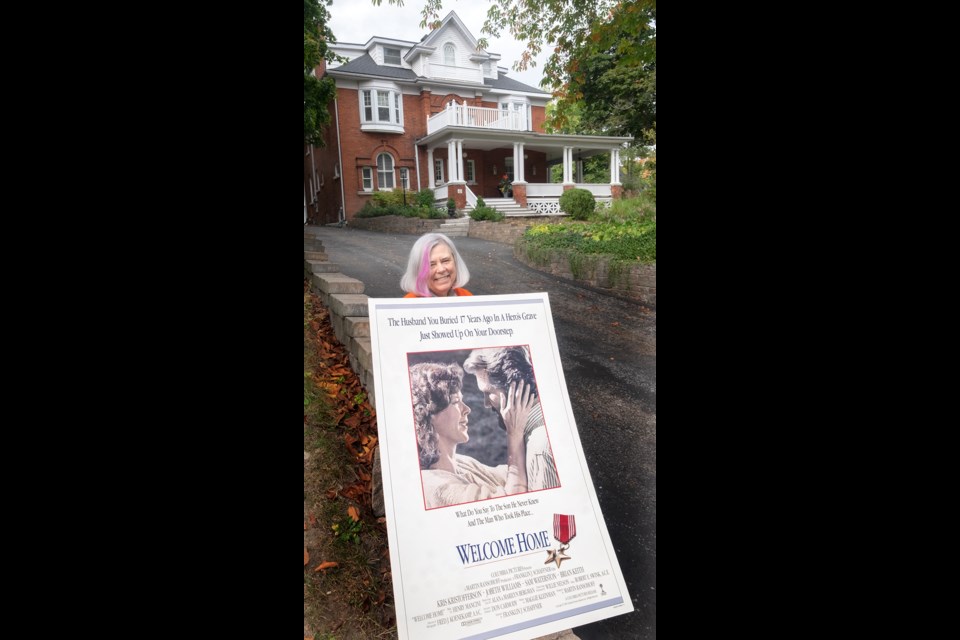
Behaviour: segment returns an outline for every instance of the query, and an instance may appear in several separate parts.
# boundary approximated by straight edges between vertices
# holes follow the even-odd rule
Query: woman
[[[471,292],[463,288],[470,279],[469,271],[452,242],[446,235],[438,233],[428,233],[419,238],[413,246],[408,261],[408,267],[400,283],[401,288],[408,293],[403,297],[410,298],[438,296],[472,296]]]
[[[500,393],[504,409],[502,414],[506,428],[508,444],[508,460],[506,465],[490,467],[469,456],[456,454],[456,446],[469,440],[468,417],[471,410],[463,401],[462,388],[463,370],[458,364],[420,363],[410,367],[410,373],[415,425],[425,502],[428,509],[527,492],[524,428],[535,400],[527,384],[512,384],[507,393]]]

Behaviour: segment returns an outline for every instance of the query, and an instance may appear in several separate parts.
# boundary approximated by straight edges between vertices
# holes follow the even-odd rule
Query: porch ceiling
[[[545,153],[548,164],[562,161],[564,147],[574,147],[574,153],[583,158],[610,152],[610,150],[632,141],[632,137],[566,135],[481,129],[474,127],[449,126],[434,134],[418,139],[417,144],[427,149],[436,149],[445,147],[450,140],[463,140],[463,149],[475,149],[487,151],[502,148],[512,148],[513,142],[523,142],[525,151],[531,150]]]

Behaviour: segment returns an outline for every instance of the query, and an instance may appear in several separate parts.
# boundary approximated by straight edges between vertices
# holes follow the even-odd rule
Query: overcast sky
[[[404,0],[404,7],[398,7],[383,0],[381,7],[374,6],[371,0],[334,0],[329,8],[331,15],[330,27],[338,42],[363,44],[374,36],[388,37],[415,42],[419,41],[428,31],[419,27],[424,0]],[[543,52],[537,58],[537,66],[522,72],[513,71],[512,66],[526,47],[510,37],[508,30],[503,28],[499,39],[489,38],[489,52],[501,54],[500,66],[508,69],[508,76],[535,88],[543,90],[539,85],[542,78],[542,63],[547,57]],[[478,39],[482,37],[481,30],[490,4],[490,0],[443,0],[443,7],[439,19],[444,19],[450,11],[455,11],[472,35]]]

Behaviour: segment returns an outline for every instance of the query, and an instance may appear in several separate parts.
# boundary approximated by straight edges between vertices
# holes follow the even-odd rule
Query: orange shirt
[[[458,296],[472,296],[472,293],[467,290],[463,288],[455,288],[454,290]],[[411,292],[405,295],[404,298],[417,298],[422,297],[415,293]]]

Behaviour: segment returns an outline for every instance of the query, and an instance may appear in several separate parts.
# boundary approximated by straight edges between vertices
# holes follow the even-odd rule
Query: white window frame
[[[434,161],[434,182],[435,186],[445,184],[444,175],[444,160],[441,158],[436,158]]]
[[[395,187],[395,171],[396,165],[392,155],[382,151],[377,157],[377,178],[378,190],[383,191],[392,191]],[[385,167],[381,170],[381,158],[389,159],[389,168]],[[383,184],[389,180],[384,179],[389,178],[390,185]]]
[[[500,102],[500,108],[503,116],[507,116],[511,112],[519,114],[523,120],[522,124],[525,126],[525,130],[532,131],[532,106],[529,101],[524,98],[515,96],[511,96]]]
[[[363,192],[373,192],[373,167],[366,166],[361,168],[362,187]]]
[[[399,87],[368,84],[359,88],[358,93],[359,112],[362,131],[376,131],[398,133],[404,133],[404,118],[402,92]]]
[[[476,178],[475,161],[472,159],[468,159],[464,161],[464,166],[466,181],[470,184],[476,184]]]
[[[444,65],[451,66],[456,66],[456,48],[455,44],[451,42],[444,43],[443,54]]]
[[[389,47],[383,46],[383,60],[385,65],[396,66],[402,66],[402,50],[399,48]],[[387,60],[388,51],[395,51],[397,52],[396,56],[397,60],[396,62],[391,62]]]

